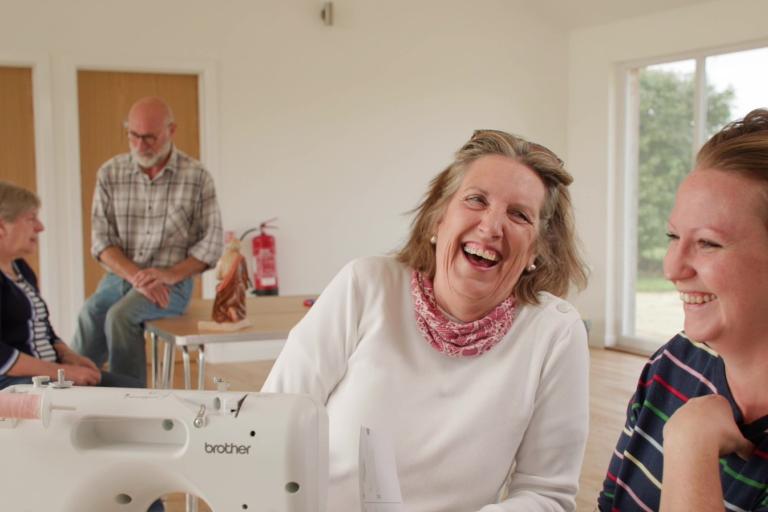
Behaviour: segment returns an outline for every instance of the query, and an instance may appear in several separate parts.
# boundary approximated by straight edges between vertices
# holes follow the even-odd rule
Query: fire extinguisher
[[[278,295],[278,280],[276,262],[276,244],[274,236],[266,233],[265,229],[277,229],[277,227],[270,224],[278,219],[274,218],[260,224],[258,229],[260,233],[252,238],[252,249],[255,265],[253,284],[254,288],[253,293],[260,296],[273,295]],[[241,240],[249,233],[256,229],[250,229],[241,236]]]

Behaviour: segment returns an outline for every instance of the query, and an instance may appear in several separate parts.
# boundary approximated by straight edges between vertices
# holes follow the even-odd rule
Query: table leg
[[[197,512],[198,508],[197,504],[198,504],[196,496],[187,494],[186,497],[186,508],[187,512]]]
[[[205,354],[204,345],[200,344],[198,348],[198,390],[204,390],[205,378]]]
[[[187,345],[183,345],[182,347],[183,368],[184,374],[184,389],[191,389],[191,373],[189,349]],[[186,494],[186,512],[198,512],[198,503],[196,498],[194,495]]]
[[[169,376],[168,384],[167,388],[171,390],[174,386],[175,364],[175,360],[176,354],[175,345],[171,345],[171,350]]]
[[[151,332],[149,333],[151,352],[151,364],[152,388],[158,388],[159,380],[158,348],[157,336],[155,332]]]
[[[172,373],[174,350],[173,344],[165,340],[163,363],[162,389],[168,389],[172,387]]]
[[[190,359],[189,350],[187,345],[183,345],[182,348],[183,365],[184,375],[184,389],[191,389],[191,380]]]

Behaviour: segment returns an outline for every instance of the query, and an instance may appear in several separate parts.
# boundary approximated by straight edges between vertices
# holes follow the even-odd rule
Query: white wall
[[[19,55],[45,55],[50,61],[53,148],[50,168],[41,170],[56,196],[45,194],[43,215],[49,229],[42,246],[44,263],[57,271],[45,273],[43,284],[60,334],[69,337],[82,300],[78,163],[74,71],[78,66],[150,69],[204,68],[212,72],[204,121],[212,129],[204,143],[204,159],[210,163],[216,181],[226,227],[241,231],[271,217],[279,217],[278,244],[280,291],[285,294],[319,292],[340,266],[355,256],[388,252],[401,244],[409,224],[404,212],[415,206],[429,179],[449,162],[452,154],[475,128],[497,128],[521,133],[563,154],[566,144],[567,36],[510,0],[387,0],[336,0],[336,26],[326,28],[319,19],[320,0],[229,0],[209,3],[199,0],[127,1],[83,0],[0,0],[0,64]]]
[[[607,323],[613,321],[607,318],[606,311],[617,302],[611,295],[619,268],[612,256],[616,244],[621,242],[612,229],[617,216],[621,213],[614,201],[615,192],[610,185],[621,171],[616,159],[613,135],[617,124],[615,74],[618,64],[628,61],[669,56],[691,51],[739,44],[767,38],[765,21],[768,17],[768,3],[763,0],[725,0],[712,2],[603,26],[576,31],[570,34],[567,156],[570,168],[575,176],[574,199],[578,225],[593,272],[588,290],[574,300],[584,317],[592,320],[593,330],[589,341],[595,345],[603,345]]]

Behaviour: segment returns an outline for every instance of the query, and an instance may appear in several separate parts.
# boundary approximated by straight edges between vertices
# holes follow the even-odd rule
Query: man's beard
[[[168,155],[171,149],[172,142],[169,139],[158,151],[149,153],[142,155],[137,148],[131,148],[131,154],[133,159],[138,163],[140,167],[147,169],[154,167],[163,161]]]

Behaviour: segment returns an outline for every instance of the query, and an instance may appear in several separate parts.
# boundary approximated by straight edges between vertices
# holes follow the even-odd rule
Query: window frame
[[[637,268],[637,251],[639,107],[639,71],[645,67],[689,60],[695,61],[694,81],[693,142],[693,158],[706,140],[707,99],[706,94],[706,58],[733,53],[768,48],[768,38],[736,44],[622,62],[616,65],[613,78],[614,86],[612,141],[609,157],[610,167],[608,189],[609,193],[606,231],[608,240],[606,307],[606,324],[605,343],[607,347],[613,347],[646,355],[650,354],[667,340],[647,339],[630,333],[635,333],[635,291]],[[669,333],[670,338],[676,333]]]

